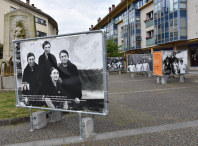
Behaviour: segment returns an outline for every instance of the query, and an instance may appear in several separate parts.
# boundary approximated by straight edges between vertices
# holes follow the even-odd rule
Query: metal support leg
[[[33,126],[33,119],[32,112],[32,108],[30,108],[30,123],[31,129],[30,130],[31,132],[34,131]]]
[[[92,115],[93,123],[93,129],[94,135],[97,135],[95,131],[95,115]]]
[[[80,133],[80,138],[78,139],[83,139],[82,132],[82,115],[83,114],[79,113],[79,121]]]

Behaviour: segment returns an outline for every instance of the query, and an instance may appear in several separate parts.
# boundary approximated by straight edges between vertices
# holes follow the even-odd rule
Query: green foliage
[[[122,51],[118,48],[122,47],[120,46],[122,45],[118,46],[118,43],[114,41],[116,40],[113,38],[108,40],[107,41],[107,57],[123,57],[123,54]]]

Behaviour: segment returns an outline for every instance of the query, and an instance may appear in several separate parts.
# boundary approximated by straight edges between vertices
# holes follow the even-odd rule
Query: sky
[[[64,34],[76,32],[89,31],[89,29],[93,24],[94,26],[97,24],[97,20],[100,16],[101,19],[105,17],[109,12],[109,7],[112,7],[112,4],[115,4],[116,7],[121,1],[122,0],[30,0],[30,4],[34,4],[37,9],[41,9],[44,12],[51,16],[58,24],[59,34]],[[26,0],[21,1],[26,2]]]

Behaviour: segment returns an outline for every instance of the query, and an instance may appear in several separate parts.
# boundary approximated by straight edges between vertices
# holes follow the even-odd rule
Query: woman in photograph
[[[29,90],[27,85],[25,84],[23,87],[23,92],[22,90],[23,95],[29,95]]]
[[[128,66],[127,70],[130,72],[136,72],[136,69],[135,64],[133,64],[132,60],[129,66],[128,64]]]
[[[146,61],[146,59],[144,59],[143,62],[142,66],[142,70],[143,72],[150,71],[150,66],[149,65]]]
[[[142,62],[141,64],[139,59],[138,62],[136,65],[136,70],[137,72],[141,72],[143,67],[142,64]]]
[[[176,59],[175,57],[172,64],[173,66],[173,74],[178,74],[179,66],[177,57]]]
[[[180,73],[181,74],[185,74],[186,72],[186,67],[183,63],[183,60],[181,58],[179,67]]]

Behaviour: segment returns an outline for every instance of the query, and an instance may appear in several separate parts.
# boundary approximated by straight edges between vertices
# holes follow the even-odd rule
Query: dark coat
[[[47,90],[47,84],[49,84],[50,70],[53,67],[57,67],[57,62],[55,56],[49,53],[48,55],[48,59],[46,61],[46,57],[44,52],[39,58],[38,62],[40,70],[41,77],[42,87],[42,94],[46,95],[48,91]]]
[[[62,90],[61,88],[63,95],[64,95],[68,97],[68,99],[75,99],[77,96],[80,100],[82,96],[82,88],[79,76],[79,73],[76,66],[69,61],[67,63],[67,67],[63,67],[63,64],[61,63],[58,68],[60,78],[61,78],[63,82],[62,82],[61,86]]]
[[[26,82],[29,83],[29,95],[39,95],[40,93],[40,87],[41,87],[39,70],[39,66],[35,63],[33,69],[31,69],[31,66],[30,68],[29,63],[24,70],[22,82]]]
[[[63,102],[58,102],[60,98],[61,99],[63,98],[59,97],[55,97],[58,96],[62,96],[62,93],[61,88],[59,83],[58,81],[55,87],[50,77],[49,80],[49,84],[47,86],[48,94],[46,95],[50,97],[47,98],[51,98],[53,105],[57,108],[62,108],[63,106]]]

